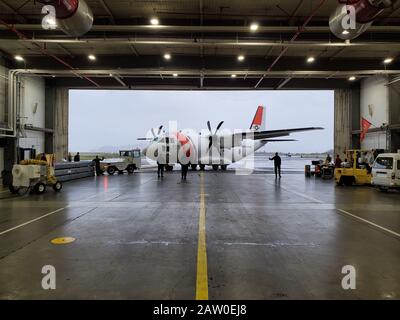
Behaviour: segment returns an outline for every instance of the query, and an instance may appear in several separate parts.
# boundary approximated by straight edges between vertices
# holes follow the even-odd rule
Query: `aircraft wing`
[[[249,139],[260,140],[266,143],[269,142],[290,141],[294,140],[277,140],[276,138],[288,136],[293,133],[316,130],[321,130],[325,128],[319,127],[305,127],[303,128],[284,129],[278,130],[256,131],[249,130],[238,132],[231,134],[226,134],[220,135],[220,138],[227,139],[224,141],[231,141],[232,145],[229,147],[237,146],[241,145],[241,141],[244,139]]]
[[[318,127],[303,127],[305,128],[300,128],[275,130],[261,131],[252,132],[250,133],[254,135],[254,140],[260,140],[264,139],[281,137],[290,135],[292,133],[308,131],[317,130],[321,130],[324,128]],[[248,131],[242,133],[242,137],[244,138],[247,136],[245,135],[249,133]]]
[[[325,128],[319,127],[304,127],[304,128],[282,129],[278,130],[256,131],[252,131],[248,130],[240,132],[236,132],[233,134],[228,136],[224,135],[220,137],[225,138],[229,139],[230,138],[249,139],[253,138],[255,140],[261,140],[281,137],[288,136],[292,133],[293,133],[316,130],[322,130]]]

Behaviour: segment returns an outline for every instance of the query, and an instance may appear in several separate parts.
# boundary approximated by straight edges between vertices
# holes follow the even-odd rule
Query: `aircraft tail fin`
[[[259,106],[256,112],[250,127],[250,129],[256,131],[265,130],[265,107],[263,106]]]

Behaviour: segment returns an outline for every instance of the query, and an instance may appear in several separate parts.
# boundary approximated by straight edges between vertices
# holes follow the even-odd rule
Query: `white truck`
[[[115,172],[122,173],[126,170],[128,173],[132,173],[136,170],[141,168],[141,153],[140,149],[135,149],[131,150],[119,150],[119,158],[115,158],[105,159],[100,162],[101,168],[104,172],[106,170],[109,175],[114,175]]]
[[[390,189],[400,189],[400,153],[382,153],[377,156],[373,165],[372,172],[372,185],[376,186],[382,191],[386,192]]]

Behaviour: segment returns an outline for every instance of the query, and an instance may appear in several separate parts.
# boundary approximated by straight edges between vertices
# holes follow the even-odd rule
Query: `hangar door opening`
[[[175,122],[178,130],[191,129],[200,132],[207,129],[207,122],[209,120],[213,131],[222,120],[222,129],[237,130],[249,129],[258,106],[265,106],[265,129],[272,130],[305,127],[323,127],[325,130],[296,133],[289,136],[297,141],[270,143],[256,152],[266,154],[278,152],[284,155],[302,158],[314,158],[325,157],[328,152],[332,156],[334,140],[333,134],[334,120],[334,91],[165,91],[89,90],[69,90],[69,127],[68,150],[72,155],[80,152],[82,158],[98,155],[106,157],[116,155],[119,150],[135,148],[144,149],[149,142],[136,140],[141,137],[145,137],[152,128],[156,131],[162,125],[167,132],[171,121]],[[303,161],[298,167],[304,168]]]

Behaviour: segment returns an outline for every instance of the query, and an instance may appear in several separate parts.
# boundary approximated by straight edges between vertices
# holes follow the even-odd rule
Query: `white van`
[[[385,191],[391,188],[400,188],[400,153],[383,153],[378,155],[373,165],[372,172],[372,185],[377,186],[380,190]]]

